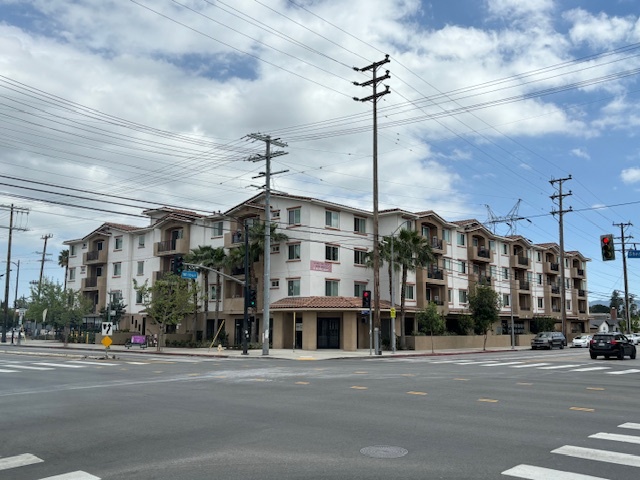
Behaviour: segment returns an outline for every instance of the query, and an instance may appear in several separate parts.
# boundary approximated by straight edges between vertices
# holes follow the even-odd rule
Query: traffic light
[[[371,291],[367,290],[364,290],[362,294],[362,308],[370,309],[371,307]]]
[[[181,275],[184,269],[184,260],[182,255],[177,255],[175,256],[174,257],[173,268],[173,272],[177,275]]]
[[[249,302],[248,304],[249,308],[256,308],[257,304],[257,290],[255,289],[250,289],[249,292]]]
[[[615,260],[614,238],[612,234],[608,234],[600,236],[600,241],[602,256],[603,261]]]

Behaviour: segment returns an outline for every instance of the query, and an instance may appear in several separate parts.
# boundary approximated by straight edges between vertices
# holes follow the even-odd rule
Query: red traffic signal
[[[370,309],[371,307],[371,291],[367,290],[364,290],[362,294],[362,308],[365,308]]]
[[[600,239],[602,258],[603,261],[615,260],[615,254],[614,243],[612,234],[601,235]]]

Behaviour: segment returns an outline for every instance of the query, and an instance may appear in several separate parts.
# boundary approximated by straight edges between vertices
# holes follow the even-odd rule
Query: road
[[[637,408],[640,377],[640,360],[590,360],[586,350],[565,349],[431,357],[298,361],[251,357],[222,359],[123,354],[112,360],[60,356],[0,354],[0,396],[1,406],[0,479],[22,480],[161,479],[459,479],[636,479],[640,472],[640,413]]]

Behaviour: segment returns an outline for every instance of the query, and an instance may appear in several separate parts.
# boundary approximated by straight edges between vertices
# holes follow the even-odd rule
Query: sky
[[[361,100],[373,94],[371,65],[390,59],[376,69],[378,92],[390,91],[377,99],[379,209],[400,208],[411,211],[433,210],[449,221],[474,218],[482,222],[514,216],[521,220],[486,224],[499,235],[516,233],[535,243],[559,242],[558,196],[562,188],[565,251],[578,250],[591,260],[587,266],[589,300],[607,303],[614,290],[625,291],[621,239],[633,250],[640,241],[640,150],[636,132],[640,122],[640,9],[634,0],[379,0],[225,0],[0,0],[0,228],[0,273],[5,273],[10,204],[20,209],[14,220],[9,300],[30,294],[29,284],[39,279],[44,240],[48,236],[43,276],[62,282],[65,272],[57,265],[64,241],[84,237],[106,221],[141,226],[149,224],[142,210],[165,205],[205,213],[227,210],[262,191],[264,163],[248,160],[264,152],[265,144],[247,135],[268,135],[286,145],[272,163],[272,189],[373,211],[373,102]],[[618,253],[615,261],[602,262],[599,235],[614,233]],[[627,259],[629,293],[640,295],[640,259]]]

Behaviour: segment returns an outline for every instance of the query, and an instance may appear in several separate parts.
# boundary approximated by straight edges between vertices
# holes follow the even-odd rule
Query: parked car
[[[577,336],[572,340],[572,344],[571,346],[575,348],[588,348],[590,344],[592,337],[591,335],[580,335],[582,336]]]
[[[638,345],[640,341],[640,334],[636,333],[628,333],[630,334],[625,334],[625,335],[630,341],[633,345]]]
[[[531,341],[531,348],[535,350],[535,349],[542,348],[551,349],[556,346],[562,349],[567,345],[566,338],[563,333],[559,332],[539,332]]]
[[[594,359],[601,355],[607,359],[614,356],[622,361],[627,354],[632,359],[636,359],[636,346],[632,344],[630,340],[623,334],[618,332],[614,332],[610,333],[599,333],[594,335],[590,343],[589,348],[591,358]]]

